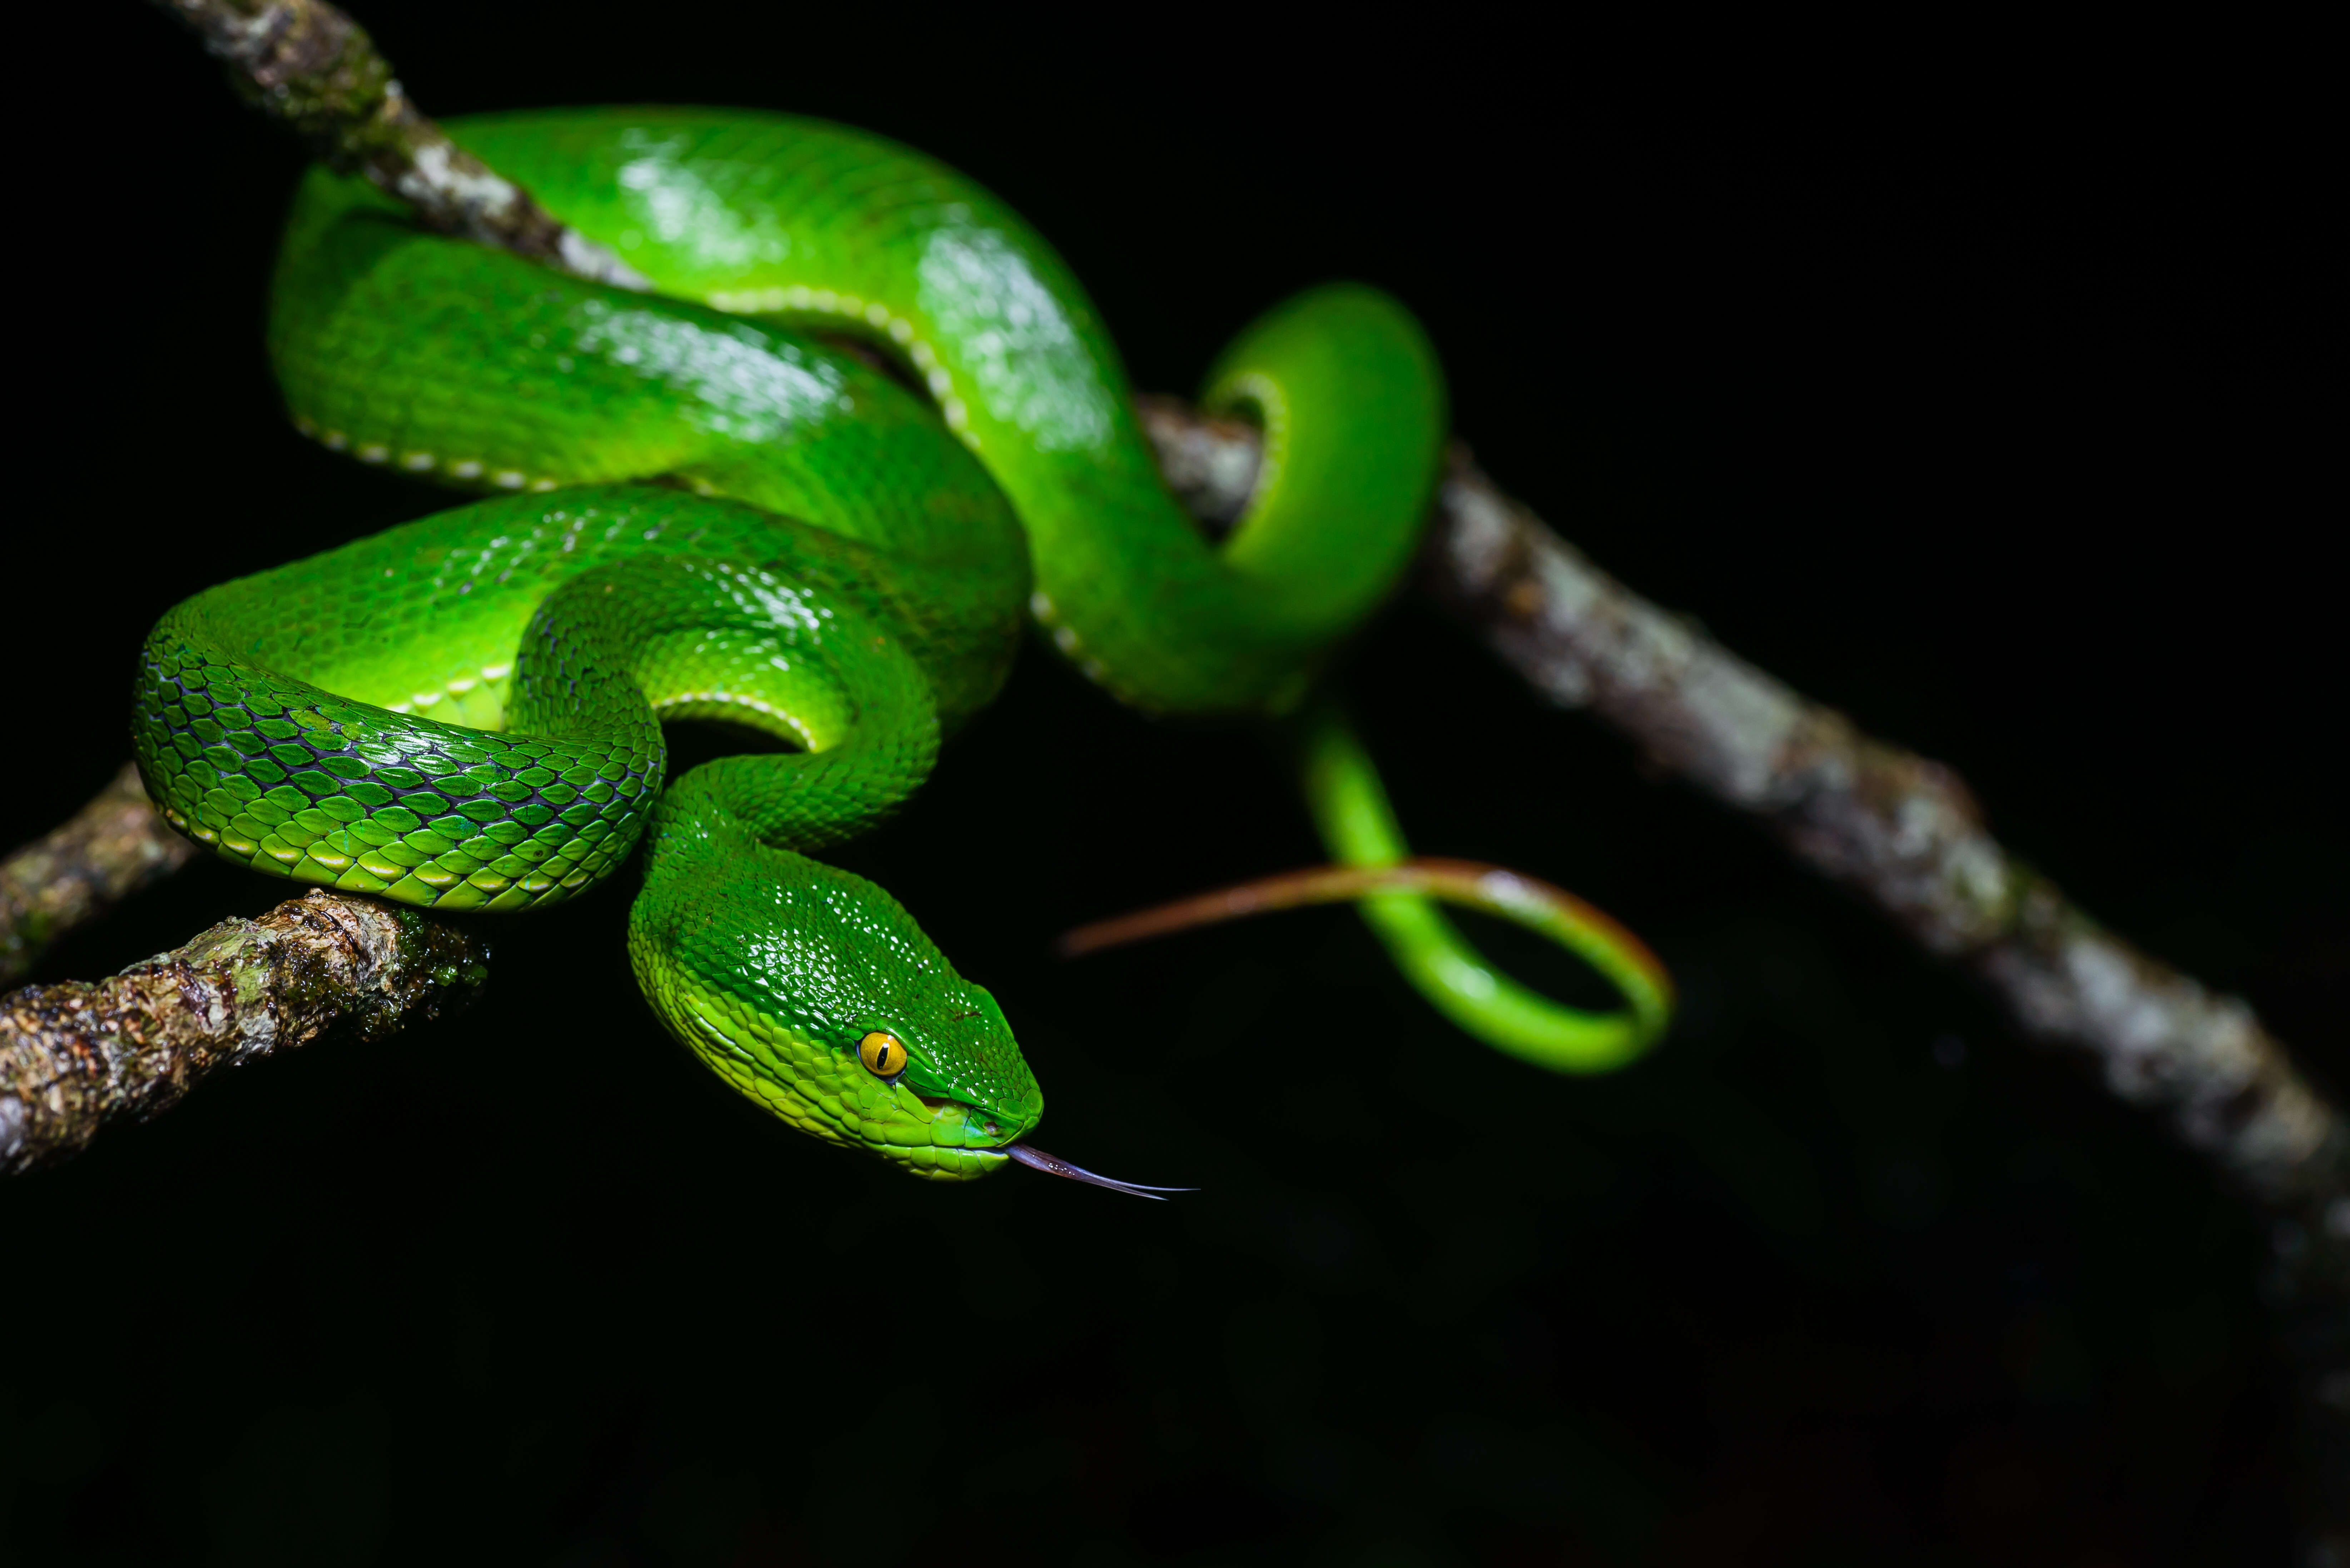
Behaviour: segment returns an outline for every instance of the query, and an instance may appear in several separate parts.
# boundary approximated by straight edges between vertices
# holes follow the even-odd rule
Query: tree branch
[[[607,250],[552,217],[523,189],[487,168],[413,107],[369,36],[339,8],[316,0],[155,0],[200,36],[210,52],[225,64],[231,85],[245,101],[291,127],[330,167],[358,172],[411,206],[421,222],[432,228],[530,257],[583,278],[635,290],[649,288],[647,280]]]
[[[2309,1260],[2350,1293],[2350,1123],[2318,1093],[2241,1000],[2217,995],[2102,929],[1991,837],[1964,782],[1945,766],[1876,740],[1607,576],[1498,487],[1456,445],[1420,564],[1419,584],[1534,688],[1563,707],[1586,709],[1628,737],[1655,765],[1770,826],[1796,859],[1876,904],[1931,954],[1969,966],[2029,1035],[2082,1052],[2118,1098],[2160,1116],[2177,1137],[2209,1158],[2237,1186],[2302,1229]],[[1170,399],[1147,398],[1139,410],[1177,495],[1204,518],[1236,518],[1257,468],[1257,434],[1245,425],[1203,418]]]
[[[159,1116],[213,1070],[307,1044],[329,1033],[370,1040],[463,1010],[486,980],[489,949],[478,937],[420,912],[314,888],[253,920],[230,919],[181,948],[132,966],[107,981],[27,987],[0,998],[0,1174],[20,1174],[78,1154],[109,1121]]]
[[[196,857],[196,846],[172,830],[152,808],[134,764],[126,763],[106,787],[67,824],[0,860],[0,986],[13,982],[30,971],[43,951],[64,933],[109,911],[114,905],[182,868]]]
[[[2335,1242],[2320,1256],[2350,1289],[2350,1124],[2323,1098],[2241,1000],[2215,994],[2104,929],[1991,837],[1965,784],[1945,766],[1876,740],[1607,576],[1457,453],[1423,564],[1424,585],[1531,684],[1564,707],[1586,708],[1630,738],[1656,764],[1770,826],[1795,858],[1876,904],[1931,954],[1965,964],[1991,988],[2025,1033],[2083,1052],[2117,1097],[2161,1116],[2178,1139],[2210,1158],[2237,1187]]]

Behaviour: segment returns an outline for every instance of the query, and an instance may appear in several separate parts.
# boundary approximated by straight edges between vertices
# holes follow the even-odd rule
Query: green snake
[[[147,639],[137,686],[133,743],[149,791],[174,827],[254,870],[443,910],[536,909],[592,888],[642,841],[644,880],[627,928],[633,971],[662,1023],[732,1085],[795,1127],[933,1179],[969,1179],[1016,1161],[1129,1190],[1034,1149],[1043,1097],[994,997],[960,974],[886,890],[811,857],[895,810],[928,776],[941,742],[999,691],[1028,620],[1097,686],[1151,713],[1284,719],[1295,732],[1308,805],[1346,873],[1273,899],[1354,898],[1419,988],[1473,1033],[1555,1070],[1604,1070],[1637,1055],[1662,1027],[1669,991],[1653,960],[1596,912],[1508,874],[1410,861],[1374,771],[1336,711],[1308,695],[1333,649],[1376,610],[1412,559],[1440,474],[1446,399],[1435,353],[1409,313],[1367,286],[1327,286],[1282,303],[1236,337],[1209,374],[1201,403],[1259,426],[1264,458],[1250,507],[1227,541],[1210,542],[1162,485],[1107,332],[1066,265],[1012,211],[962,174],[876,136],[821,122],[740,110],[592,109],[452,121],[452,136],[652,284],[629,293],[427,231],[364,181],[314,168],[295,201],[272,288],[267,347],[296,428],[335,451],[490,497],[200,593],[164,614]],[[1544,929],[1617,984],[1627,1007],[1600,1015],[1564,1009],[1489,970],[1434,909],[1443,898]],[[719,717],[785,740],[794,751],[723,757],[667,781],[662,721]]]

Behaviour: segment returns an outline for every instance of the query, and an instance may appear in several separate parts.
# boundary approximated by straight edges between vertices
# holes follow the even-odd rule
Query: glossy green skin
[[[646,839],[646,883],[629,918],[631,962],[664,1023],[733,1085],[802,1129],[941,1179],[984,1175],[1041,1116],[1042,1098],[993,998],[960,976],[887,892],[803,854],[867,827],[920,785],[940,739],[1001,687],[1025,608],[1080,670],[1128,701],[1173,713],[1274,713],[1294,705],[1326,649],[1374,609],[1409,562],[1435,480],[1444,411],[1435,359],[1408,314],[1367,288],[1324,288],[1279,306],[1240,337],[1211,373],[1206,400],[1258,419],[1267,448],[1256,504],[1224,548],[1206,544],[1160,486],[1112,348],[1067,269],[1011,212],[954,171],[874,137],[816,122],[730,111],[601,109],[453,121],[451,133],[653,282],[652,296],[608,289],[421,230],[364,184],[313,171],[292,216],[273,296],[269,346],[296,424],[331,447],[450,484],[512,493],[207,591],[166,614],[148,640],[133,730],[148,787],[177,826],[255,869],[442,909],[525,909],[586,889]],[[663,788],[662,718],[727,717],[793,741],[800,753],[722,758]],[[906,1042],[909,1065],[886,1082],[860,1064],[858,1039],[879,1028]],[[855,333],[896,365],[897,379],[803,332]]]

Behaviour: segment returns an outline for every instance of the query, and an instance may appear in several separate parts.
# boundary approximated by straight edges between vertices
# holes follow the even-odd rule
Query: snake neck
[[[827,589],[733,561],[682,555],[621,561],[581,575],[546,597],[525,634],[516,675],[515,722],[558,736],[650,728],[669,718],[722,718],[797,746],[795,753],[736,755],[707,763],[671,784],[654,817],[668,845],[745,840],[785,850],[814,849],[861,833],[905,800],[928,774],[938,750],[938,713],[923,672],[903,640],[857,606]]]

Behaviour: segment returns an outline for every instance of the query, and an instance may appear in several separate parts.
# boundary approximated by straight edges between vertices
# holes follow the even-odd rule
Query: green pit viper
[[[978,1178],[1014,1161],[1132,1191],[1033,1148],[1043,1097],[994,997],[960,974],[887,891],[809,856],[882,819],[923,783],[941,742],[998,691],[1027,622],[1108,693],[1152,713],[1281,718],[1294,729],[1306,800],[1342,871],[1268,887],[1259,904],[1355,898],[1409,978],[1472,1033],[1556,1071],[1606,1070],[1638,1054],[1662,1028],[1670,993],[1653,959],[1594,910],[1508,873],[1410,861],[1372,765],[1336,711],[1308,695],[1333,647],[1374,612],[1410,562],[1438,483],[1446,406],[1437,358],[1409,314],[1370,287],[1326,286],[1281,304],[1238,336],[1209,374],[1202,404],[1260,427],[1264,458],[1251,505],[1227,541],[1211,543],[1162,485],[1107,332],[1066,265],[1014,212],[962,174],[876,136],[810,119],[743,111],[591,109],[452,121],[452,137],[651,282],[644,294],[588,283],[421,227],[363,181],[313,169],[295,202],[271,293],[268,350],[296,427],[334,451],[491,497],[200,593],[163,615],[143,649],[133,739],[147,788],[174,827],[255,870],[443,910],[536,909],[593,888],[642,840],[646,864],[627,933],[632,968],[662,1023],[731,1085],[797,1128],[937,1180]],[[1600,1015],[1562,1008],[1488,969],[1432,905],[1439,898],[1479,906],[1546,930],[1612,981],[1628,1005]],[[665,781],[664,719],[724,718],[797,748],[722,758]]]

